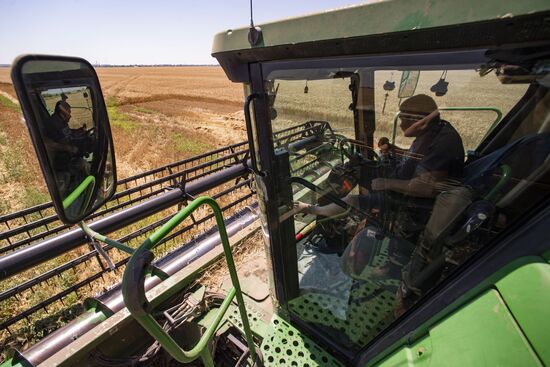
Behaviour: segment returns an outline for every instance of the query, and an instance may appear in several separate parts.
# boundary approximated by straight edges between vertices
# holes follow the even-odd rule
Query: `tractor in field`
[[[406,1],[398,0],[368,4],[216,34],[212,52],[231,81],[243,84],[248,151],[219,171],[135,206],[125,212],[84,223],[115,194],[117,183],[114,150],[105,103],[93,66],[81,58],[29,55],[16,59],[11,76],[59,219],[81,227],[50,243],[50,251],[87,238],[107,260],[103,245],[129,253],[120,288],[107,299],[91,299],[86,314],[23,352],[14,351],[2,366],[133,366],[137,365],[274,366],[379,366],[411,365],[534,366],[550,364],[550,247],[548,238],[550,165],[550,5],[547,1],[498,2]],[[267,280],[235,268],[230,241],[240,234],[233,222],[226,222],[216,200],[198,195],[224,178],[250,173],[257,202],[252,209],[257,211],[265,244]],[[169,261],[155,259],[154,248],[203,205],[213,212],[220,245],[185,249]],[[53,111],[48,101],[61,101],[67,90],[86,103],[84,132],[90,145],[84,152],[76,148],[68,123],[55,122],[66,134],[50,133]],[[178,202],[184,205],[136,249],[101,234]],[[195,281],[204,264],[224,255],[230,277],[224,294],[213,293]],[[0,259],[2,277],[16,274],[36,260],[22,252]],[[196,251],[196,261],[176,271],[172,264],[192,257]],[[67,167],[57,165],[60,156],[70,156],[77,164]]]

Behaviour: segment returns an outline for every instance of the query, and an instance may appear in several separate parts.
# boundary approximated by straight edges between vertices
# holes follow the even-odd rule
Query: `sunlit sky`
[[[17,55],[28,53],[59,54],[83,57],[93,63],[110,64],[216,64],[216,60],[210,56],[213,34],[225,30],[249,25],[249,0],[222,1],[218,0],[191,1],[177,0],[136,1],[96,0],[41,0],[0,0],[0,64],[10,64]],[[254,20],[256,24],[366,2],[359,0],[280,0],[274,1],[254,0]]]

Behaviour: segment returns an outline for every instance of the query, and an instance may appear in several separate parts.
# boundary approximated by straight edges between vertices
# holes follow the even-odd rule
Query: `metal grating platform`
[[[267,323],[263,321],[265,314],[261,311],[247,303],[246,307],[251,330],[256,337],[262,338],[266,335],[267,331]],[[232,323],[236,327],[240,330],[244,336],[244,331],[238,307],[234,305],[231,305],[228,311],[227,316],[228,321]]]
[[[352,289],[349,302],[333,295],[317,293],[308,293],[298,297],[289,302],[290,309],[303,320],[330,328],[342,335],[337,337],[346,338],[354,344],[361,346],[365,345],[375,335],[382,331],[392,319],[396,301],[395,294],[385,289],[382,289],[370,282],[365,282]],[[345,309],[345,318],[337,314],[332,310]]]
[[[265,367],[295,366],[300,367],[315,367],[319,366],[326,367],[342,367],[344,366],[328,353],[321,348],[310,339],[303,335],[296,329],[280,318],[276,315],[273,315],[269,328],[261,346],[261,350]]]
[[[344,345],[351,347],[362,347],[370,341],[394,320],[394,312],[397,305],[396,293],[401,282],[400,275],[372,276],[373,269],[390,263],[389,252],[390,241],[385,239],[380,242],[380,247],[368,265],[351,276],[353,265],[344,263],[342,257],[319,253],[315,250],[307,250],[307,246],[302,249],[298,249],[299,263],[299,270],[303,275],[300,285],[300,295],[288,302],[291,312],[303,320],[313,324],[326,334],[330,335]],[[345,277],[348,281],[343,281],[340,274],[346,266]],[[316,280],[312,283],[310,278],[306,279],[311,273]]]

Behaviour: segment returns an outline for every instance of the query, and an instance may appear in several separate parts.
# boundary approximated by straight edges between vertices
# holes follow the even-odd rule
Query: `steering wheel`
[[[360,141],[346,138],[342,138],[339,143],[339,148],[342,154],[350,160],[358,159],[364,164],[372,166],[379,166],[380,161],[380,157],[373,148]],[[368,159],[363,157],[357,149],[356,147],[363,147],[370,151],[374,159]]]

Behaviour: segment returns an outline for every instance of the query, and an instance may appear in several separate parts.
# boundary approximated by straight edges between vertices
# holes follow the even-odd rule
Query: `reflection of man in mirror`
[[[71,118],[71,106],[66,101],[68,97],[62,93],[61,99],[56,104],[53,113],[43,126],[45,138],[44,141],[49,154],[52,167],[56,173],[56,178],[60,194],[64,198],[72,192],[89,173],[89,165],[83,157],[85,153],[81,147],[85,141],[86,136],[86,132],[84,128],[76,129],[69,128],[69,122]]]
[[[47,148],[52,151],[74,153],[78,153],[78,148],[71,144],[71,130],[68,124],[71,118],[71,107],[64,99],[57,102],[54,109],[54,112],[44,126],[45,135],[49,139],[46,142]]]

